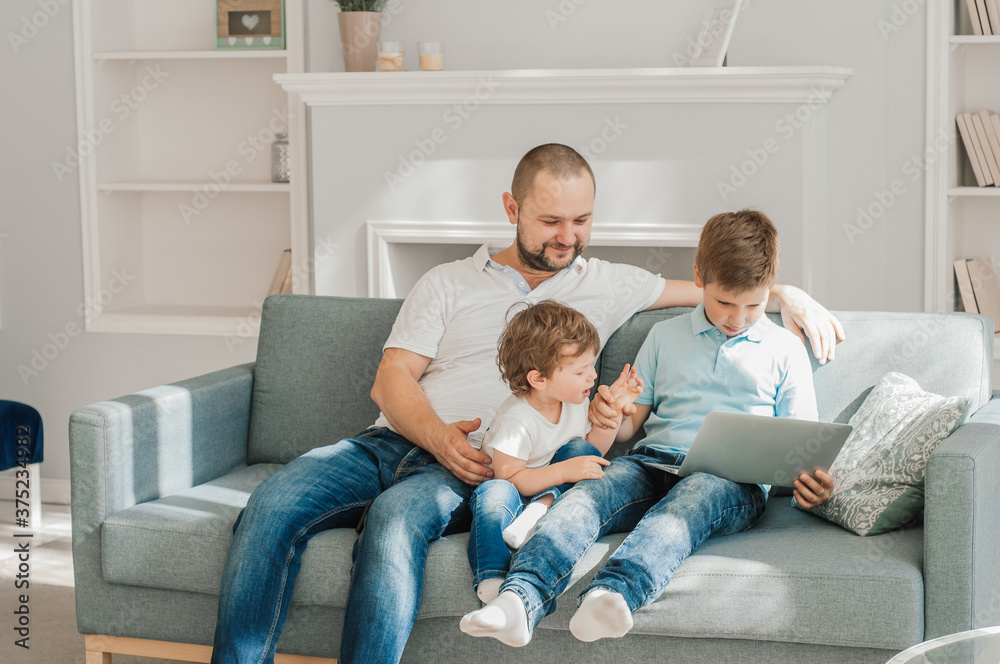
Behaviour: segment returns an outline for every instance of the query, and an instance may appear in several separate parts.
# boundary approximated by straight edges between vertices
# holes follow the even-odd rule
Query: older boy
[[[535,625],[555,608],[555,599],[569,583],[572,569],[597,538],[613,532],[632,531],[581,595],[582,600],[570,624],[571,633],[583,642],[624,635],[632,628],[632,613],[659,597],[682,561],[710,536],[746,531],[763,515],[767,494],[763,486],[739,484],[700,472],[683,478],[650,466],[650,462],[679,466],[706,414],[713,409],[815,420],[817,413],[810,364],[804,348],[791,333],[762,316],[778,267],[778,240],[774,225],[759,211],[718,214],[707,222],[701,235],[694,268],[695,283],[704,290],[703,302],[692,313],[655,324],[639,352],[636,364],[647,385],[635,404],[612,414],[618,422],[616,440],[625,441],[644,425],[646,436],[628,455],[613,460],[602,480],[582,481],[562,497],[514,559],[497,600],[461,619],[461,630],[474,636],[491,636],[511,646],[525,646]],[[833,489],[832,477],[818,470],[815,477],[804,475],[796,485],[796,500],[806,508],[821,504]],[[591,405],[591,420],[602,421],[600,402],[605,391]]]
[[[482,483],[469,500],[473,517],[468,549],[474,585],[481,602],[494,600],[510,565],[510,549],[519,549],[556,498],[578,480],[603,478],[602,466],[610,464],[603,456],[615,440],[614,429],[591,428],[588,416],[589,398],[597,374],[593,365],[600,348],[600,334],[581,312],[551,299],[527,305],[512,317],[498,341],[497,364],[513,395],[502,403],[484,436],[481,451],[491,457],[495,479]],[[619,379],[610,387],[615,409],[622,409],[642,393],[642,384],[627,364]]]

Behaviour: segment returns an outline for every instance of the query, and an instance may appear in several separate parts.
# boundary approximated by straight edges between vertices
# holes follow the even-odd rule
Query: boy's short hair
[[[515,169],[511,187],[511,194],[519,204],[523,204],[524,200],[532,192],[537,174],[541,171],[547,171],[557,178],[561,179],[579,176],[585,173],[590,177],[596,189],[596,181],[592,170],[586,159],[571,147],[561,144],[551,143],[535,147],[524,155]]]
[[[512,317],[499,338],[497,361],[502,377],[508,384],[513,394],[520,397],[526,396],[531,389],[526,376],[532,370],[537,370],[544,377],[550,377],[561,362],[568,347],[577,346],[572,357],[578,357],[588,350],[598,353],[600,349],[600,338],[596,329],[583,314],[572,308],[552,300],[543,300],[518,312]]]
[[[771,288],[774,284],[778,273],[780,247],[776,228],[766,215],[759,211],[746,209],[741,211],[717,214],[707,221],[701,233],[695,260],[703,282],[714,284],[728,291],[738,294],[761,287]]]

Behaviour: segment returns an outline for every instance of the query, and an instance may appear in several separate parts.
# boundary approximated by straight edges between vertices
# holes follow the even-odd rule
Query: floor
[[[15,506],[12,500],[0,500],[0,588],[0,661],[4,664],[85,664],[84,637],[77,632],[74,599],[70,516],[68,505],[43,504],[41,528],[36,532],[15,526]],[[14,548],[27,538],[15,538],[15,533],[33,532],[30,540],[30,588],[16,588],[20,562]],[[29,626],[28,650],[14,644],[20,637],[15,631],[17,617],[14,611],[20,607],[19,596],[28,594]],[[114,664],[168,664],[169,660],[117,655],[113,657]]]

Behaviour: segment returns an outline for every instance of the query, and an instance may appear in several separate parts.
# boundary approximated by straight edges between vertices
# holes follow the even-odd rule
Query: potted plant
[[[388,0],[333,0],[340,6],[339,26],[346,72],[363,71],[374,71],[377,55],[377,47],[381,26],[381,13]]]

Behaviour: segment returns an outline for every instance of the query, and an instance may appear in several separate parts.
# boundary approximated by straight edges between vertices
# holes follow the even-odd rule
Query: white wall
[[[83,300],[78,185],[74,177],[58,183],[51,168],[75,142],[72,17],[66,6],[15,53],[8,34],[21,34],[24,19],[40,11],[37,0],[6,0],[0,4],[0,78],[7,92],[0,107],[0,206],[0,397],[33,403],[42,412],[46,426],[45,478],[64,480],[69,476],[67,423],[70,412],[83,405],[252,360],[257,346],[252,339],[230,354],[222,338],[81,333],[73,337],[36,376],[21,380],[18,365],[30,366],[34,350],[41,352],[68,325],[83,326],[77,311]],[[923,150],[924,11],[884,39],[876,22],[891,17],[893,2],[856,0],[826,3],[791,0],[753,0],[738,25],[730,53],[731,65],[829,64],[854,67],[854,76],[828,106],[830,224],[814,231],[825,234],[824,250],[830,268],[812,289],[828,306],[843,309],[918,310],[922,300],[922,179],[912,183],[903,171],[907,159]],[[475,3],[464,0],[403,1],[404,11],[392,19],[383,36],[408,42],[408,67],[415,68],[414,47],[417,40],[438,39],[447,42],[448,67],[670,66],[674,49],[665,46],[672,11],[686,3],[652,0],[630,3],[627,14],[612,0],[512,0],[502,3]],[[499,197],[520,152],[546,137],[532,132],[530,118],[510,130],[523,142],[502,162],[488,165],[490,197],[476,198],[455,191],[448,207],[457,215],[500,215]],[[332,71],[341,68],[335,6],[328,0],[308,0],[310,52],[313,71]],[[905,182],[906,193],[865,233],[850,244],[841,225],[857,219],[857,206],[867,206],[897,178]],[[693,215],[751,201],[722,201],[706,181],[697,199],[679,203]],[[741,146],[729,145],[736,156],[773,131],[768,117],[759,117]],[[611,207],[608,187],[600,189],[598,203],[602,218],[649,212]],[[559,12],[560,5],[578,8],[552,31],[546,11]],[[356,258],[346,271],[352,281],[364,273],[364,256],[350,251]],[[781,167],[759,180],[779,187]],[[360,228],[353,228],[348,246],[356,248]],[[732,164],[722,163],[718,169],[722,178]],[[363,283],[353,281],[357,294],[363,294]],[[318,178],[317,192],[329,186]],[[616,176],[602,173],[602,183]]]
[[[911,161],[924,147],[925,15],[919,2],[855,0],[827,3],[786,0],[750,0],[738,22],[729,54],[730,66],[829,65],[851,67],[855,74],[824,109],[827,126],[827,218],[805,217],[805,238],[814,238],[805,249],[787,237],[783,259],[791,284],[811,270],[810,291],[832,309],[921,310],[923,280],[923,174]],[[625,14],[620,3],[573,0],[519,0],[490,4],[448,0],[425,0],[418,4],[404,1],[381,35],[406,43],[406,67],[416,69],[416,41],[436,39],[446,41],[446,66],[451,69],[674,66],[700,27],[700,15],[687,0],[631,2]],[[774,108],[741,124],[735,140],[728,126],[716,131],[675,122],[651,129],[645,117],[619,142],[594,161],[598,176],[597,220],[647,221],[702,216],[725,209],[756,205],[772,213],[779,228],[800,212],[784,193],[783,185],[802,186],[787,174],[787,153],[798,149],[805,128],[788,137],[777,125],[792,108]],[[326,139],[334,126],[358,126],[363,135],[314,154],[315,225],[318,234],[330,233],[355,251],[355,263],[336,265],[317,275],[317,293],[365,294],[364,240],[360,207],[391,218],[410,209],[412,219],[503,219],[499,200],[519,155],[535,144],[551,140],[570,141],[587,133],[525,114],[510,126],[511,146],[502,155],[470,164],[476,178],[456,179],[441,162],[434,184],[421,174],[422,199],[387,197],[370,177],[359,193],[372,203],[366,209],[355,190],[346,202],[347,183],[338,181],[345,158],[376,177],[386,169],[361,153],[364,141],[381,150],[386,141],[403,149],[440,118],[441,110],[414,109],[411,122],[380,128],[371,115],[357,116],[349,109],[321,109],[313,113],[313,128]],[[672,169],[668,158],[647,164],[641,185],[622,192],[619,185],[639,171],[627,144],[650,140],[666,142],[689,139],[692,130],[717,159],[716,168],[703,167],[697,183],[676,184],[672,191],[684,191],[684,200],[668,200],[656,177],[684,176],[687,168]],[[310,68],[314,71],[342,71],[335,8],[326,0],[309,0]],[[741,190],[723,200],[716,183],[728,180],[732,168],[771,137],[783,147]],[[467,155],[488,110],[476,114],[435,157],[442,162]],[[872,208],[877,216],[859,222],[858,208]],[[623,177],[606,188],[608,172]],[[895,198],[881,214],[878,208],[891,197]],[[611,106],[605,114],[622,113]]]

